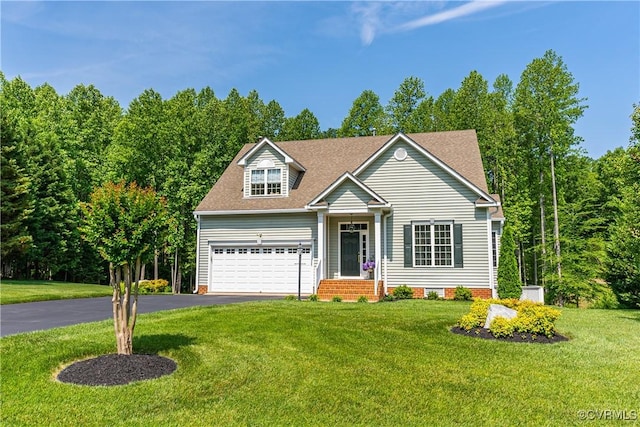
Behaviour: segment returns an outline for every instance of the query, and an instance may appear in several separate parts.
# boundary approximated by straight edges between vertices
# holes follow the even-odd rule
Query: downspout
[[[488,227],[488,248],[489,258],[488,256],[490,288],[492,292],[492,298],[498,298],[497,291],[496,279],[494,276],[494,270],[492,252],[493,254],[493,236],[492,232],[493,226],[492,214],[498,212],[499,207],[495,207],[495,211],[493,212],[489,209],[487,209]],[[499,258],[499,247],[496,241],[496,257]],[[498,261],[496,260],[496,266]]]
[[[384,293],[386,296],[388,287],[388,249],[387,226],[387,219],[394,213],[392,211],[382,216],[383,230],[383,237],[384,245],[383,250],[383,254],[384,274],[383,272],[384,280],[383,278]]]
[[[200,220],[200,216],[194,212],[194,217],[197,222],[197,231],[196,254],[196,265],[195,284],[193,294],[198,294],[200,273],[199,269],[200,265],[200,227],[201,223]]]

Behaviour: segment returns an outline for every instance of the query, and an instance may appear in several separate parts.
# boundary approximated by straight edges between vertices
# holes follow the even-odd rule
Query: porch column
[[[374,212],[374,225],[375,247],[375,259],[374,280],[374,287],[375,295],[378,296],[378,283],[380,279],[381,275],[381,256],[382,252],[381,235],[381,211]]]
[[[317,292],[317,288],[320,280],[324,279],[325,263],[325,232],[324,225],[325,213],[322,211],[317,211],[317,235],[318,265],[316,271],[316,281],[315,292]]]

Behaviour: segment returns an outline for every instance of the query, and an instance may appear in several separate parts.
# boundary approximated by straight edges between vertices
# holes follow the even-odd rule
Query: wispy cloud
[[[358,4],[354,5],[353,10],[360,20],[360,35],[362,42],[366,45],[371,44],[380,26],[380,14],[383,4],[379,2],[374,3],[364,4]]]
[[[499,6],[507,2],[505,1],[482,1],[476,0],[446,11],[423,17],[406,23],[398,27],[398,31],[407,31],[426,26],[432,25],[467,16],[492,8]]]
[[[499,6],[508,2],[504,0],[474,0],[461,4],[459,2],[443,1],[415,2],[376,2],[354,3],[352,10],[359,27],[361,40],[364,45],[370,45],[379,34],[410,31],[426,26],[433,25],[468,16]],[[452,3],[461,5],[448,9],[442,10]],[[415,19],[415,15],[423,17]]]

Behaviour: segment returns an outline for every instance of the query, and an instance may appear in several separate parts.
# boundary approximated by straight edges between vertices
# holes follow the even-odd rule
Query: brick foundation
[[[334,296],[340,296],[343,301],[357,301],[360,296],[365,296],[371,302],[379,301],[384,295],[384,289],[383,282],[379,280],[378,289],[378,295],[375,294],[374,280],[359,280],[325,279],[320,282],[317,293],[320,300],[325,301],[331,301]]]
[[[473,298],[477,298],[488,299],[492,298],[492,290],[489,288],[467,288],[470,289],[472,294]],[[455,292],[455,288],[445,288],[445,299],[453,299]]]
[[[488,299],[492,298],[492,290],[489,288],[468,288],[471,292],[473,297],[476,298]],[[422,299],[425,297],[424,292],[424,288],[418,287],[410,287],[413,291],[413,299]],[[453,299],[455,292],[455,287],[451,287],[449,288],[444,288],[445,292],[445,299]],[[390,287],[386,290],[389,295],[393,294],[394,287]]]
[[[207,293],[208,289],[206,285],[198,285],[198,295],[203,295]]]

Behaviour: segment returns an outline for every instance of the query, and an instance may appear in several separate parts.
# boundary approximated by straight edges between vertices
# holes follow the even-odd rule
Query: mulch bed
[[[552,337],[548,337],[544,335],[533,335],[529,333],[514,333],[512,337],[503,337],[497,338],[491,334],[489,330],[481,327],[475,328],[468,331],[459,327],[455,326],[451,328],[451,332],[462,335],[479,338],[501,341],[534,343],[547,344],[565,341],[569,341],[567,337],[557,334]]]
[[[144,354],[123,355],[117,354],[109,354],[73,363],[64,369],[58,374],[57,379],[62,382],[82,385],[103,386],[125,385],[133,382],[156,378],[173,373],[177,367],[176,363],[172,360],[158,355]]]

